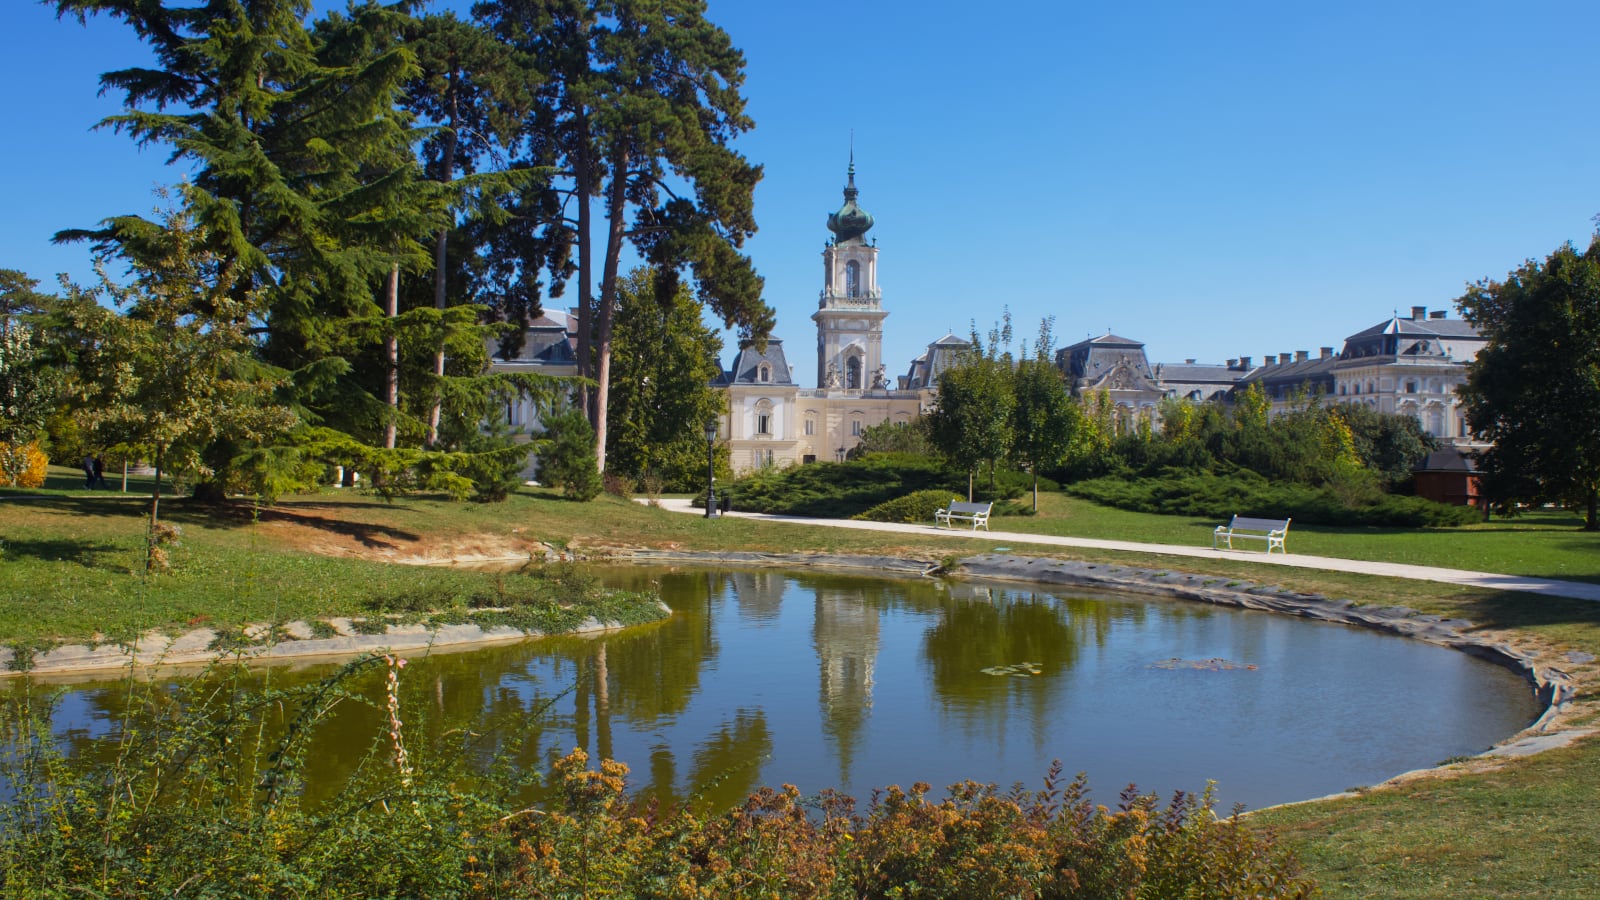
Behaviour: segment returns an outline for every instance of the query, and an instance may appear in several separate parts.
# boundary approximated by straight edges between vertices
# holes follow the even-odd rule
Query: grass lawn
[[[499,575],[394,565],[377,560],[466,552],[535,552],[549,546],[593,553],[616,547],[887,553],[935,558],[992,549],[981,541],[925,535],[899,535],[678,515],[611,497],[576,505],[543,491],[522,491],[503,504],[476,504],[412,497],[391,503],[350,491],[291,498],[263,511],[242,503],[220,509],[164,500],[166,516],[185,530],[170,574],[139,577],[146,497],[84,490],[72,470],[61,469],[43,491],[0,491],[0,642],[35,644],[96,634],[117,636],[152,627],[175,629],[196,621],[220,626],[332,614],[357,614],[402,594],[440,599],[494,588]],[[1600,896],[1600,808],[1600,741],[1589,740],[1569,749],[1506,763],[1499,771],[1385,789],[1356,798],[1268,811],[1252,820],[1280,829],[1333,897]],[[1583,650],[1600,656],[1600,604],[1424,583],[1258,565],[1248,554],[1217,560],[1018,546],[1013,551],[1187,571],[1466,618],[1511,640],[1552,652]],[[1545,514],[1451,531],[1296,528],[1289,535],[1294,552],[1600,581],[1600,536],[1578,532],[1573,516]],[[995,529],[1208,546],[1214,522],[1105,509],[1058,495],[1043,495],[1040,516],[997,518]],[[1598,673],[1594,664],[1562,664],[1591,684]]]
[[[1564,511],[1540,510],[1511,519],[1495,519],[1472,527],[1428,529],[1386,528],[1345,528],[1292,524],[1287,543],[1291,553],[1412,564],[1600,583],[1600,532],[1581,532],[1582,516]],[[1007,516],[990,519],[991,529],[1056,535],[1210,546],[1212,530],[1222,521],[1182,516],[1163,516],[1105,507],[1057,493],[1040,494],[1038,516]]]

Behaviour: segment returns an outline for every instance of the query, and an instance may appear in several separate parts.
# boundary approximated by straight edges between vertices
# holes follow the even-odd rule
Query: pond
[[[998,584],[691,568],[602,568],[603,580],[625,588],[656,585],[675,614],[667,622],[601,637],[550,639],[419,658],[404,670],[407,726],[436,734],[494,719],[522,721],[534,734],[522,763],[539,766],[575,747],[629,764],[635,788],[651,796],[728,807],[759,786],[792,783],[808,794],[833,786],[865,800],[874,788],[926,780],[937,788],[965,779],[1037,787],[1052,760],[1061,760],[1068,774],[1083,771],[1103,803],[1131,782],[1164,795],[1216,782],[1220,808],[1261,806],[1325,795],[1487,748],[1531,723],[1539,711],[1529,683],[1513,672],[1445,648],[1343,626],[1187,602]],[[112,681],[71,685],[57,713],[58,732],[80,752],[106,752],[108,726],[138,684]],[[312,752],[312,785],[350,772],[382,731],[382,710],[352,704],[320,731]],[[279,686],[325,677],[336,663],[262,669],[258,677]],[[378,693],[380,673],[372,672],[364,685]]]

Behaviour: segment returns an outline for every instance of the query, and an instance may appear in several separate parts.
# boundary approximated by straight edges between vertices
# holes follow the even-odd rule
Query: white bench
[[[1270,553],[1275,547],[1278,551],[1286,554],[1285,541],[1287,531],[1290,525],[1291,519],[1275,519],[1253,518],[1235,515],[1228,525],[1216,527],[1213,536],[1213,548],[1234,549],[1231,542],[1236,539],[1261,540],[1266,543],[1266,552]]]
[[[936,521],[948,528],[953,520],[971,521],[974,532],[980,525],[988,531],[987,523],[993,503],[979,503],[954,500],[944,508],[937,510],[935,514]]]

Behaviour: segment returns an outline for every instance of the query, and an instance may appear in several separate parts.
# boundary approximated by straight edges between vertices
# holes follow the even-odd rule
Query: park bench
[[[970,521],[974,532],[980,524],[987,531],[987,524],[993,503],[981,503],[953,500],[944,507],[935,512],[936,521],[948,528],[953,520]]]
[[[1233,550],[1232,541],[1236,539],[1261,540],[1266,543],[1266,552],[1270,553],[1274,548],[1286,554],[1285,541],[1287,531],[1290,525],[1291,519],[1271,519],[1246,517],[1235,515],[1228,525],[1219,526],[1214,530],[1213,541],[1214,549],[1223,548]]]

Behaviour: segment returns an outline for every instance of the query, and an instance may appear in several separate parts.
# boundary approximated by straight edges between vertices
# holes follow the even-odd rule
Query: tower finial
[[[847,170],[847,183],[844,189],[845,204],[839,211],[829,215],[828,227],[836,236],[836,243],[840,244],[852,242],[863,245],[862,235],[873,226],[873,218],[856,204],[859,193],[854,180],[855,172],[853,156],[853,129],[850,130],[849,163]]]

